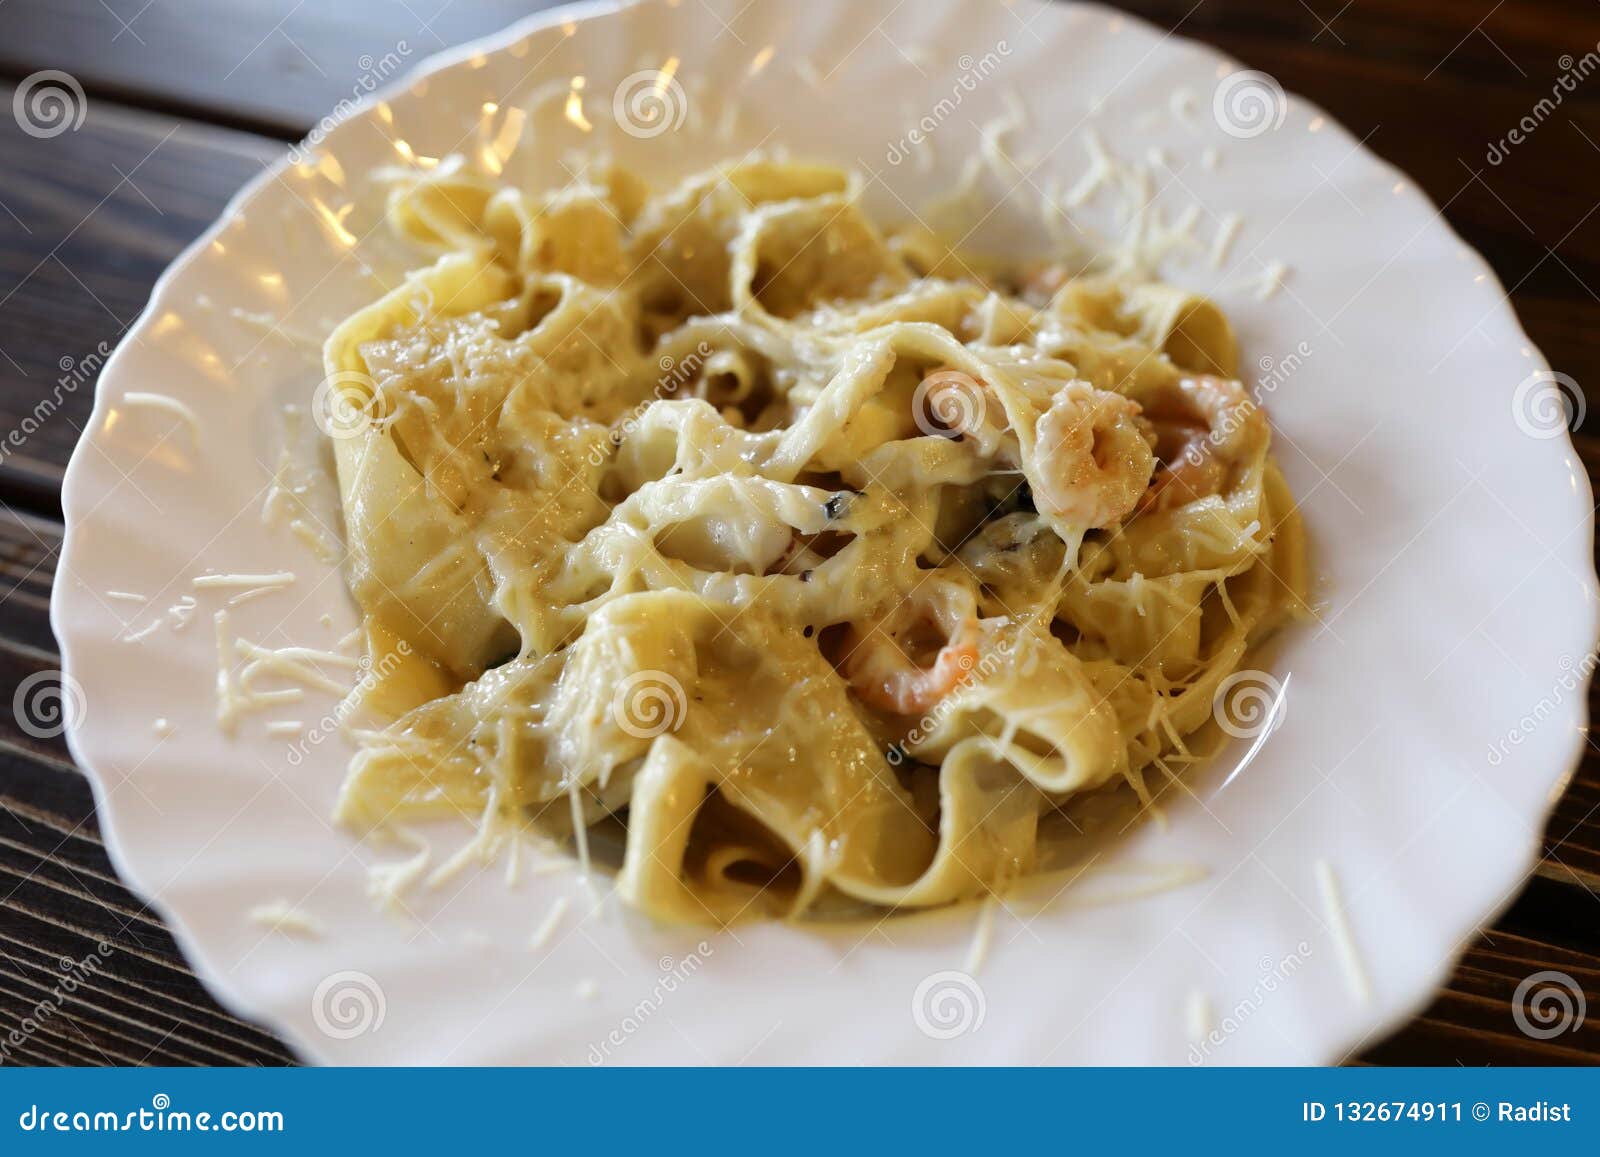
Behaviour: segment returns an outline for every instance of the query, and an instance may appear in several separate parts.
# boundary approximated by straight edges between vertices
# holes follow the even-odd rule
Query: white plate
[[[96,784],[104,834],[121,873],[164,912],[200,975],[226,1004],[275,1026],[306,1058],[344,1062],[1325,1062],[1339,1059],[1418,1009],[1447,974],[1466,937],[1515,895],[1579,749],[1586,659],[1596,629],[1589,486],[1568,442],[1543,361],[1520,329],[1493,275],[1410,182],[1305,103],[1256,86],[1267,120],[1219,55],[1098,7],[947,0],[901,5],[855,0],[702,0],[552,12],[434,62],[327,134],[318,168],[281,166],[252,183],[160,282],[148,311],[102,375],[93,419],[64,485],[68,531],[52,614],[68,671],[84,693],[71,747]],[[655,176],[675,175],[763,142],[871,169],[873,207],[894,216],[949,187],[1013,92],[1029,114],[1010,150],[1041,157],[1022,193],[1083,176],[1090,129],[1128,160],[1159,147],[1169,162],[1159,200],[1170,220],[1193,202],[1203,243],[1231,211],[1243,222],[1222,268],[1174,257],[1168,277],[1216,294],[1237,320],[1249,365],[1279,379],[1270,402],[1281,459],[1312,531],[1324,624],[1290,631],[1271,654],[1272,677],[1292,684],[1280,726],[1224,789],[1245,741],[1169,806],[1169,823],[1136,830],[1065,896],[1035,885],[996,917],[988,960],[974,980],[960,975],[975,928],[971,909],[830,930],[767,924],[717,934],[654,929],[564,873],[530,876],[512,891],[495,869],[408,894],[417,921],[401,922],[368,902],[364,866],[400,853],[362,847],[327,822],[347,754],[338,740],[294,763],[254,716],[227,742],[214,723],[213,593],[203,593],[192,626],[123,642],[184,594],[201,571],[296,571],[294,586],[235,608],[236,628],[252,638],[327,646],[356,622],[337,570],[258,518],[284,401],[308,402],[320,376],[313,351],[233,316],[231,308],[269,316],[310,342],[374,292],[362,262],[388,276],[414,262],[380,233],[369,170],[400,156],[496,146],[507,108],[545,91],[555,106],[507,164],[526,180],[557,181],[564,149],[603,144]],[[611,98],[672,58],[666,118],[619,132]],[[321,940],[271,934],[245,913],[278,898],[292,901],[326,927]],[[122,404],[128,391],[164,391],[195,409],[205,433],[198,445],[172,415]],[[1348,944],[1319,892],[1317,861],[1332,865],[1348,912]],[[1015,200],[991,222],[1001,243],[1040,235]],[[529,951],[529,934],[562,895],[574,904],[545,951]],[[926,116],[932,151],[894,165],[890,147]],[[580,75],[587,133],[560,120],[565,93]],[[273,716],[316,725],[334,701],[313,699]],[[1217,1035],[1196,1049],[1190,1007],[1204,997]],[[1289,271],[1282,291],[1264,301],[1250,288],[1278,261]],[[436,860],[465,840],[465,827],[432,828]],[[1099,194],[1083,216],[1109,230],[1112,196]],[[146,607],[106,596],[113,589],[151,596]]]

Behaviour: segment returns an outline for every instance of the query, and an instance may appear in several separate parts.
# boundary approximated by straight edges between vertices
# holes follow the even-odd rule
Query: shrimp
[[[1137,402],[1113,392],[1099,390],[1084,381],[1070,381],[1059,390],[1037,425],[1034,450],[1035,468],[1030,474],[1039,511],[1088,530],[1115,524],[1134,509],[1148,485],[1155,463],[1152,448],[1137,420],[1141,411]]]
[[[900,715],[918,715],[926,712],[962,683],[978,662],[978,626],[975,600],[971,592],[956,584],[931,584],[914,592],[890,613],[866,624],[851,624],[845,636],[841,672],[863,702],[877,709]],[[920,665],[918,657],[937,639],[944,639],[928,667]]]
[[[1264,414],[1239,381],[1207,375],[1181,379],[1176,384],[1176,394],[1149,404],[1145,411],[1156,432],[1156,451],[1162,462],[1138,506],[1142,512],[1172,509],[1224,492],[1233,467],[1267,432]]]
[[[920,409],[927,409],[943,428],[973,439],[980,454],[999,457],[1025,470],[1040,511],[1088,529],[1114,524],[1131,512],[1146,488],[1155,463],[1148,439],[1136,421],[1141,409],[1134,401],[1079,380],[1069,381],[1055,392],[1050,406],[1037,423],[1031,470],[1015,438],[1006,438],[1012,430],[1006,413],[992,387],[961,371],[943,367],[929,373],[918,388],[920,426],[924,422]]]

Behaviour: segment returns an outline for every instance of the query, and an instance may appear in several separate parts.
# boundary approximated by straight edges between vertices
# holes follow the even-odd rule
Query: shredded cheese
[[[539,951],[547,945],[570,906],[570,900],[565,896],[557,898],[530,938],[528,947],[533,951]]]
[[[131,407],[144,407],[164,412],[175,416],[185,423],[197,444],[201,441],[201,428],[198,416],[190,406],[180,400],[165,394],[142,392],[128,392],[123,399],[124,404]]]
[[[1256,299],[1262,301],[1270,299],[1280,291],[1289,272],[1289,267],[1281,261],[1271,261],[1258,274],[1246,282],[1245,288],[1252,290]]]
[[[1370,985],[1357,947],[1350,930],[1337,877],[1331,863],[1323,858],[1315,862],[1314,868],[1329,930],[1338,951],[1348,991],[1357,1004],[1366,1004],[1370,998]]]
[[[568,795],[580,869],[581,878],[587,881],[590,875],[591,866],[587,836],[587,825],[584,819],[581,798],[581,789],[576,775],[569,776]]]
[[[1015,91],[1007,90],[1001,95],[1006,107],[1006,114],[980,126],[980,153],[991,173],[1002,180],[1008,180],[1023,174],[1026,169],[1011,155],[1005,140],[1026,128],[1026,111]]]
[[[121,636],[121,641],[128,643],[137,643],[150,636],[163,625],[159,619],[138,630],[125,633]]]
[[[1202,866],[1191,864],[1123,864],[1083,870],[1070,886],[1063,902],[1071,908],[1100,906],[1142,899],[1186,886],[1206,877],[1209,871]],[[1081,881],[1114,877],[1122,874],[1136,878],[1144,874],[1152,877],[1146,882],[1136,883],[1124,888],[1116,888],[1080,895]]]
[[[367,869],[367,894],[379,907],[398,914],[405,911],[402,897],[425,872],[431,856],[431,847],[424,839],[407,828],[395,827],[391,831],[399,841],[416,849],[416,853],[407,860],[369,865]]]
[[[359,670],[359,662],[349,656],[307,647],[293,646],[273,649],[239,638],[234,645],[236,653],[249,661],[240,672],[240,686],[251,689],[258,678],[269,675],[301,683],[307,688],[316,689],[341,698],[349,692],[351,683],[335,680],[319,669],[319,665],[355,672]]]
[[[498,785],[491,785],[487,794],[487,800],[475,834],[466,843],[429,875],[427,882],[428,888],[435,888],[452,878],[475,859],[481,864],[489,864],[509,839],[514,840],[519,834],[514,824],[505,814]]]
[[[980,971],[987,959],[992,942],[995,914],[1000,902],[998,895],[994,892],[989,892],[985,897],[980,906],[975,928],[974,937],[967,954],[964,969],[969,975],[975,975]]]
[[[1213,268],[1221,268],[1226,260],[1228,252],[1242,225],[1242,219],[1239,214],[1230,212],[1223,215],[1219,220],[1216,232],[1213,239],[1210,255],[1210,263]]]
[[[293,583],[297,576],[292,572],[275,572],[266,574],[230,573],[211,573],[198,576],[193,579],[193,586],[198,589],[206,589],[236,587],[263,587],[271,589],[286,587]]]
[[[282,898],[250,908],[247,916],[251,921],[283,934],[320,938],[324,930],[321,923],[301,909]]]
[[[1191,1043],[1199,1044],[1212,1032],[1215,1026],[1213,1011],[1210,1001],[1206,994],[1199,990],[1191,990],[1187,996],[1185,1010],[1186,1016],[1187,1036]]]
[[[339,547],[336,535],[326,529],[311,508],[310,497],[313,490],[313,479],[298,466],[293,448],[301,427],[302,410],[297,405],[286,405],[282,411],[282,444],[272,478],[263,498],[260,514],[263,524],[273,529],[286,525],[290,532],[303,543],[320,562],[331,563],[339,558]]]
[[[1180,87],[1172,92],[1169,97],[1169,109],[1174,120],[1182,124],[1188,125],[1193,123],[1197,101],[1194,92],[1186,87]]]
[[[197,600],[192,596],[185,595],[180,597],[177,603],[167,608],[166,614],[173,631],[180,632],[188,626],[198,605]]]

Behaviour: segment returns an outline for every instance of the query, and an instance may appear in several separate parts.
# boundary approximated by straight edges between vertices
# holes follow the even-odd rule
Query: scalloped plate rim
[[[335,1059],[322,1043],[278,1023],[248,1002],[209,962],[201,945],[205,936],[144,881],[137,861],[138,851],[126,848],[105,783],[86,753],[87,741],[70,726],[65,734],[69,750],[91,786],[108,856],[123,880],[163,918],[183,954],[209,992],[231,1013],[279,1033],[299,1056],[324,1063]],[[397,99],[421,79],[454,68],[473,57],[501,52],[518,40],[550,26],[618,14],[658,0],[577,0],[524,17],[497,31],[423,58],[416,66],[356,101],[340,125],[371,116],[377,104]],[[106,362],[97,381],[88,431],[102,422],[108,383],[121,375],[127,348],[147,329],[196,259],[292,162],[287,151],[236,191],[214,222],[186,246],[154,283],[149,301]],[[1517,899],[1517,885],[1484,907],[1481,917],[1460,928],[1455,947],[1421,978],[1424,982],[1412,995],[1391,1000],[1371,1025],[1359,1023],[1317,1050],[1329,1062],[1359,1043],[1396,1027],[1427,1007],[1460,960],[1474,931],[1494,920]],[[61,496],[66,528],[50,605],[50,623],[60,646],[63,673],[71,677],[76,632],[69,621],[69,585],[77,578],[73,511],[81,509],[84,447],[76,446],[63,477]],[[1502,300],[1496,321],[1509,324],[1533,352],[1532,365],[1548,372],[1549,362],[1529,338],[1496,273],[1479,251],[1466,243],[1424,189],[1416,185],[1415,192],[1432,212],[1435,226],[1462,247]],[[1576,695],[1564,718],[1573,728],[1563,761],[1552,767],[1546,804],[1537,819],[1541,833],[1581,760],[1588,703]],[[1216,48],[1166,31],[1142,17],[1092,0],[1023,0],[1059,12],[1081,9],[1118,17],[1161,38],[1169,38],[1239,67],[1241,62]],[[1592,520],[1581,538],[1587,614],[1581,637],[1592,640],[1600,628],[1600,589],[1591,563],[1596,531]],[[1401,180],[1412,181],[1399,167],[1365,147],[1343,124],[1316,104],[1295,93],[1293,101],[1325,119],[1332,134],[1350,144],[1364,161]],[[1578,503],[1593,508],[1593,490],[1569,434],[1551,441],[1579,483]],[[1538,860],[1543,835],[1537,833],[1527,844],[1507,882],[1525,878]]]

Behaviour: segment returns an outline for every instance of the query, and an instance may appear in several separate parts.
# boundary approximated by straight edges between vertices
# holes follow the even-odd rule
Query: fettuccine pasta
[[[340,799],[339,818],[364,829],[415,817],[468,814],[493,841],[531,829],[590,849],[617,846],[619,894],[657,919],[687,923],[937,905],[984,894],[1046,863],[1050,834],[1082,804],[1120,791],[1142,805],[1194,758],[1219,686],[1303,597],[1303,532],[1270,450],[1268,421],[1236,377],[1237,349],[1227,318],[1208,300],[1133,275],[971,259],[921,229],[884,233],[861,210],[856,179],[834,168],[758,159],[719,167],[655,195],[629,172],[598,166],[582,181],[546,195],[494,184],[448,165],[397,181],[388,206],[391,225],[435,260],[336,329],[324,353],[339,417],[334,442],[354,590],[375,664],[357,695],[381,725],[363,732]]]

